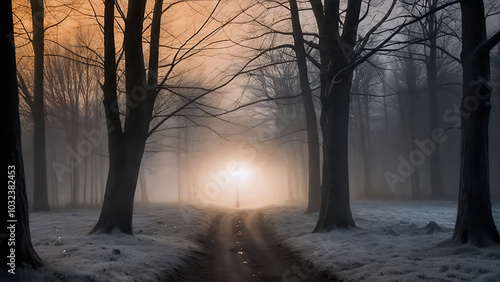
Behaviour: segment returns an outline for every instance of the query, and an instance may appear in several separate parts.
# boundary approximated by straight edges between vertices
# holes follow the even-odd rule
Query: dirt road
[[[311,269],[306,270],[300,263],[280,249],[265,225],[260,211],[232,211],[217,217],[212,226],[208,237],[207,250],[209,254],[199,266],[191,270],[189,281],[215,281],[220,282],[233,281],[237,282],[254,281],[330,281],[326,278],[321,278]]]

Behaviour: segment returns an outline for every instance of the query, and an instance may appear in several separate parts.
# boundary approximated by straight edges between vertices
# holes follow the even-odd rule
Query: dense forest
[[[495,204],[500,198],[500,108],[500,4],[493,0],[458,0],[450,1],[378,0],[322,1],[270,0],[207,1],[193,0],[9,0],[1,3],[0,43],[4,125],[2,131],[3,167],[8,169],[1,243],[6,252],[6,280],[15,268],[36,269],[17,280],[52,279],[52,272],[62,280],[120,280],[122,270],[102,276],[91,269],[85,276],[68,276],[57,269],[60,257],[45,249],[37,252],[37,245],[64,247],[64,252],[91,252],[83,246],[71,247],[58,236],[48,239],[70,215],[83,217],[67,227],[94,246],[96,239],[116,257],[124,252],[108,244],[116,237],[124,245],[134,245],[132,238],[156,238],[149,224],[154,221],[167,227],[186,225],[181,240],[197,240],[189,252],[177,251],[187,266],[162,267],[161,276],[135,276],[140,270],[126,274],[125,280],[244,281],[252,275],[234,266],[221,264],[229,255],[223,252],[232,232],[249,233],[256,243],[243,239],[236,241],[244,263],[260,261],[264,255],[255,250],[264,248],[268,254],[295,253],[297,262],[290,263],[277,258],[268,277],[261,265],[252,267],[263,281],[275,281],[269,277],[295,275],[300,281],[375,280],[382,278],[341,272],[353,268],[327,265],[339,237],[363,239],[363,235],[345,235],[368,228],[372,237],[392,212],[401,208],[401,215],[413,218],[388,220],[412,226],[387,227],[389,231],[414,236],[444,232],[441,237],[426,240],[440,247],[452,249],[469,248],[486,250],[493,263],[487,272],[460,270],[472,276],[423,276],[425,269],[410,270],[419,276],[394,276],[393,279],[499,279],[498,262],[500,238],[494,220],[500,220]],[[205,274],[194,278],[189,267],[206,249],[211,250]],[[310,266],[298,272],[287,266],[304,262]],[[308,258],[306,245],[321,246]],[[470,260],[475,252],[458,251]],[[165,243],[180,242],[165,236]]]

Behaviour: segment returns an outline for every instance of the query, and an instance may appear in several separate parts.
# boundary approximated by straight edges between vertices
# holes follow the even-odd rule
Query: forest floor
[[[186,274],[180,281],[228,282],[265,281],[333,281],[327,277],[321,276],[312,269],[308,269],[301,266],[302,264],[287,252],[278,246],[278,242],[274,240],[274,237],[270,228],[264,224],[262,212],[258,210],[233,210],[217,216],[213,223],[207,237],[205,248],[206,255],[202,262],[201,266],[195,265],[186,269]]]
[[[353,214],[357,227],[323,233],[311,233],[316,223],[318,213],[304,214],[304,208],[296,206],[269,207],[263,210],[266,225],[272,226],[281,245],[311,267],[334,274],[336,279],[343,281],[500,281],[500,246],[493,246],[478,248],[469,244],[457,246],[447,241],[452,237],[456,216],[457,202],[443,202],[425,201],[409,202],[371,201],[369,202],[355,202],[351,205]],[[492,206],[496,226],[500,228],[500,203]]]
[[[17,277],[19,281],[160,281],[178,281],[178,274],[175,270],[184,268],[196,258],[202,250],[199,240],[206,236],[211,222],[221,212],[219,208],[204,206],[200,207],[172,204],[156,204],[152,206],[137,206],[134,211],[133,227],[135,235],[111,234],[87,235],[99,217],[100,209],[82,209],[48,212],[30,213],[30,225],[32,241],[38,254],[46,262],[45,266],[35,270],[29,268],[19,269]]]
[[[311,234],[319,214],[304,214],[304,206],[273,206],[251,210],[225,208],[204,205],[192,206],[169,204],[136,207],[134,213],[134,236],[120,234],[104,235],[87,235],[99,217],[99,209],[83,209],[49,212],[30,213],[31,236],[35,248],[47,265],[36,270],[25,268],[19,271],[18,280],[23,281],[246,281],[488,281],[500,281],[500,245],[480,248],[471,245],[453,246],[444,242],[452,236],[457,206],[457,202],[407,202],[371,201],[352,203],[352,211],[357,227],[325,233]],[[492,207],[496,225],[500,228],[500,203]]]

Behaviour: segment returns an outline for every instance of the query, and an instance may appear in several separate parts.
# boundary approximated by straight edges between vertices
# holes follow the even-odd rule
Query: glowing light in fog
[[[232,174],[236,176],[239,179],[243,179],[249,176],[249,170],[245,164],[237,164],[232,171]]]
[[[239,201],[239,193],[238,176],[240,172],[240,165],[238,165],[234,171],[234,175],[236,176],[236,201],[235,205],[237,209],[240,206]]]
[[[240,181],[241,180],[246,176],[248,175],[248,172],[242,164],[238,164],[234,169],[232,175],[233,173],[236,184],[236,199],[235,206],[236,208],[240,207],[239,199],[239,195]]]

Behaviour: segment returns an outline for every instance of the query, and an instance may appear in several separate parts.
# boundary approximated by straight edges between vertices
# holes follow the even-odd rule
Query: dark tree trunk
[[[6,208],[0,224],[3,235],[10,237],[10,235],[3,233],[8,230],[7,227],[15,223],[15,246],[8,245],[8,240],[2,240],[1,245],[1,250],[9,250],[15,247],[15,263],[16,267],[22,267],[22,262],[35,268],[43,265],[43,263],[34,249],[31,240],[29,224],[29,214],[24,171],[24,166],[22,157],[20,124],[19,115],[19,105],[18,86],[16,76],[16,68],[15,49],[13,33],[12,5],[10,1],[2,1],[0,5],[0,55],[0,79],[2,94],[1,112],[3,117],[1,133],[2,153],[1,162],[5,175],[11,175],[16,178],[8,178],[9,182],[5,181],[3,192],[5,192],[5,196],[14,196],[15,199],[9,198],[3,198],[8,205],[7,200],[15,200],[15,210],[13,218],[7,218],[7,206],[1,205]],[[10,269],[8,265],[7,257],[11,252],[2,254],[2,260],[1,270]],[[10,222],[10,220],[16,220],[16,222]],[[12,194],[10,191],[16,191]]]
[[[132,234],[132,222],[134,198],[141,162],[143,156],[156,93],[157,70],[157,49],[159,34],[152,34],[150,54],[156,58],[150,58],[149,80],[151,87],[146,84],[146,77],[144,66],[142,43],[143,22],[146,0],[130,0],[125,28],[124,42],[127,110],[122,132],[119,114],[113,106],[117,103],[116,80],[116,64],[114,40],[114,0],[105,0],[105,68],[104,103],[108,124],[109,170],[103,204],[99,220],[90,233],[111,233],[115,228],[126,234]],[[159,27],[161,14],[156,11],[162,9],[157,0],[153,17],[152,32],[159,33]]]
[[[345,228],[349,226],[355,226],[350,207],[349,190],[348,149],[348,130],[350,90],[352,74],[345,76],[341,82],[333,86],[333,93],[335,93],[335,99],[329,99],[328,107],[323,106],[323,110],[321,122],[324,144],[323,184],[322,189],[322,199],[320,212],[317,224],[313,232],[324,231],[329,231],[336,228]]]
[[[462,115],[461,148],[461,160],[458,209],[456,223],[452,240],[457,243],[471,243],[481,247],[491,243],[500,243],[500,238],[492,216],[490,196],[489,179],[488,126],[491,106],[490,104],[491,88],[489,84],[490,74],[490,58],[489,53],[491,49],[500,39],[498,32],[493,38],[496,42],[487,41],[487,36],[483,1],[471,0],[461,0],[462,24],[462,50],[461,57],[463,65],[463,98],[461,106]]]
[[[319,153],[319,141],[316,114],[311,90],[308,78],[308,73],[305,48],[304,47],[304,42],[298,9],[296,0],[290,0],[291,15],[294,38],[294,45],[299,73],[300,85],[302,93],[303,103],[305,113],[308,145],[308,188],[309,192],[308,201],[308,205],[306,213],[311,213],[319,211],[321,199],[320,162]]]
[[[100,217],[96,225],[90,233],[104,233],[109,234],[116,228],[121,232],[127,234],[132,234],[132,226],[133,204],[139,169],[143,151],[138,148],[133,148],[133,142],[124,140],[110,145],[110,156],[113,155],[114,157],[110,159],[109,170],[105,193]],[[128,153],[124,154],[125,150]],[[139,164],[137,166],[137,159]]]
[[[43,0],[31,0],[31,4],[33,23],[33,41],[32,41],[34,53],[34,87],[32,113],[34,125],[34,194],[33,211],[45,211],[49,210],[47,186],[46,152],[45,127],[44,90],[43,86],[44,66],[44,5]]]
[[[429,100],[428,98],[429,106],[429,136],[431,136],[434,129],[439,128],[439,115],[438,111],[439,109],[438,88],[437,84],[438,80],[437,53],[437,38],[438,24],[436,20],[436,14],[434,13],[429,16],[427,24],[427,29],[429,40],[429,53],[426,66],[427,70],[427,79]],[[430,169],[431,191],[431,195],[432,199],[443,199],[445,195],[441,177],[442,177],[440,159],[440,143],[435,143],[435,150],[430,156]],[[437,5],[437,0],[432,0],[428,10],[430,11],[435,9]]]
[[[104,74],[105,81],[103,86],[104,98],[103,102],[106,114],[108,134],[109,168],[105,196],[99,220],[90,233],[101,232],[110,233],[115,226],[119,225],[118,227],[123,233],[132,234],[131,220],[119,218],[119,215],[115,215],[116,211],[118,205],[125,205],[121,203],[117,204],[112,202],[111,198],[116,193],[119,177],[119,158],[123,157],[121,146],[118,149],[118,145],[122,145],[122,128],[119,113],[114,107],[114,103],[118,102],[117,94],[116,73],[115,41],[114,30],[114,18],[115,0],[105,0],[104,23],[104,45],[105,51]],[[124,197],[120,196],[114,201],[123,201]]]
[[[317,224],[313,232],[328,231],[337,228],[343,228],[355,225],[351,212],[349,196],[348,142],[349,102],[353,75],[352,70],[333,81],[335,75],[349,65],[356,41],[357,29],[362,1],[358,0],[349,1],[343,22],[342,35],[340,35],[340,10],[339,1],[326,1],[324,8],[320,0],[310,0],[318,26],[320,36],[321,78],[321,96],[322,108],[320,121],[322,130],[323,142],[323,163],[322,186],[321,205]]]

